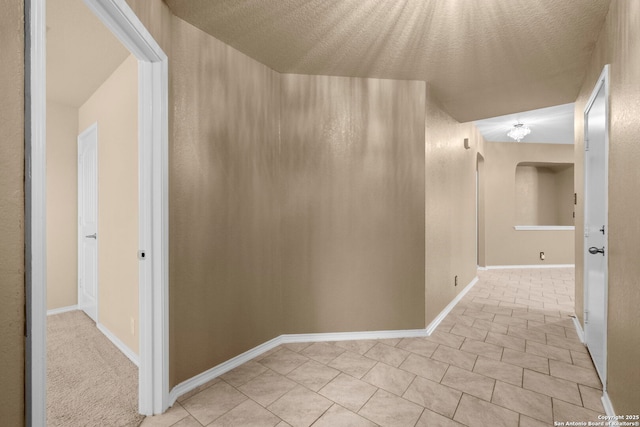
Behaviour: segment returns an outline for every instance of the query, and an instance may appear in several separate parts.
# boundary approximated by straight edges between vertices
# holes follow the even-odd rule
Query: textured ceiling
[[[124,47],[85,5],[82,0],[48,0],[47,5],[47,99],[69,106],[80,107],[124,60],[130,53]]]
[[[506,134],[516,122],[521,122],[530,128],[531,133],[523,138],[522,142],[566,144],[574,144],[574,103],[562,105],[502,116],[476,121],[475,124],[486,140],[493,142],[515,142]]]
[[[575,101],[590,56],[611,0],[165,0],[174,14],[277,71],[291,73],[420,80],[427,81],[446,110],[460,121],[468,121]]]

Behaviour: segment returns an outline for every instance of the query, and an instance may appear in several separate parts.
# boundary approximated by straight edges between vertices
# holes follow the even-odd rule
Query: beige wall
[[[539,187],[540,179],[539,168],[535,166],[525,166],[520,164],[516,166],[515,175],[515,223],[521,225],[556,225],[555,223],[547,222],[539,218],[539,214],[540,208],[545,206],[539,199],[539,195],[542,191]]]
[[[281,205],[284,333],[303,333],[424,328],[424,120],[424,82],[295,75],[281,75],[281,131],[280,160],[284,190]]]
[[[574,231],[516,231],[514,225],[530,225],[528,224],[518,224],[516,218],[516,182],[515,177],[516,165],[523,162],[546,163],[573,163],[573,146],[566,144],[504,143],[486,142],[485,147],[485,169],[486,173],[485,202],[485,226],[486,262],[488,266],[497,265],[574,264]],[[539,259],[539,252],[545,252],[545,262]]]
[[[47,310],[71,306],[77,304],[77,155],[78,109],[53,102],[47,102],[47,123],[46,127],[47,147]]]
[[[78,135],[96,121],[98,125],[98,322],[102,324],[137,354],[138,350],[138,188],[138,83],[137,60],[131,55],[122,64],[79,109]],[[135,329],[132,334],[131,325],[132,319]]]
[[[280,81],[277,73],[178,18],[173,18],[172,25],[171,87],[173,92],[173,130],[171,135],[169,153],[170,331],[170,384],[175,385],[282,333],[282,261],[279,243],[282,227],[279,204],[283,197],[279,167],[280,145],[279,141]]]
[[[608,16],[601,32],[586,78],[576,102],[575,117],[576,164],[575,177],[577,185],[578,203],[576,210],[576,229],[580,230],[584,228],[583,133],[583,116],[586,103],[605,64],[610,64],[609,199],[609,224],[608,247],[609,254],[608,303],[608,393],[617,414],[637,414],[640,410],[640,371],[637,367],[640,359],[640,287],[637,282],[640,275],[640,264],[637,260],[638,246],[640,239],[640,200],[637,196],[640,192],[640,147],[637,136],[637,130],[640,126],[640,84],[640,2],[629,0],[612,0]],[[576,251],[576,312],[582,321],[584,307],[583,272],[583,236],[577,233],[575,241]]]
[[[2,96],[0,107],[0,234],[0,344],[0,419],[4,425],[19,426],[24,424],[24,331],[25,280],[24,257],[24,68],[24,40],[23,1],[7,0],[0,0],[0,42],[2,46],[2,60],[0,60],[0,92]]]
[[[459,123],[443,110],[428,86],[426,96],[425,135],[425,234],[426,256],[425,260],[426,282],[425,294],[426,306],[425,320],[428,325],[476,275],[476,205],[476,173],[478,158],[477,154],[483,150],[484,141],[474,124],[468,123]],[[471,149],[464,149],[464,138],[469,138]],[[458,286],[454,285],[455,276],[458,276]],[[484,165],[489,164],[488,158]]]

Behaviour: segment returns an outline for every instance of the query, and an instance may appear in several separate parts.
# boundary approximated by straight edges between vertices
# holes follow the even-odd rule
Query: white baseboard
[[[63,313],[78,310],[78,306],[76,305],[72,305],[70,306],[62,307],[54,309],[48,310],[47,311],[47,316],[49,316]]]
[[[486,270],[503,269],[525,269],[548,268],[575,268],[575,264],[535,264],[533,265],[494,265],[485,267]]]
[[[427,335],[431,335],[437,327],[445,318],[457,304],[469,291],[478,281],[480,279],[476,276],[440,313],[436,317],[426,328]]]
[[[521,225],[517,225],[512,228],[518,231],[574,231],[576,226],[543,226]]]
[[[139,358],[137,354],[132,350],[123,342],[110,331],[101,323],[97,323],[97,328],[133,363],[139,368]]]
[[[605,390],[601,399],[606,415],[610,417],[613,420],[616,414],[615,413],[612,403],[609,398],[608,394]]]
[[[169,406],[173,406],[178,397],[200,386],[225,373],[245,363],[261,354],[274,348],[281,344],[281,335],[255,347],[216,366],[176,385],[169,393]]]
[[[282,344],[293,343],[313,342],[334,341],[361,340],[386,339],[401,338],[424,337],[428,336],[427,329],[415,329],[411,330],[397,330],[375,331],[349,332],[325,333],[301,334],[286,334],[279,337]]]
[[[573,322],[578,336],[581,342],[581,343],[585,344],[585,341],[584,332],[580,323],[577,317],[573,316],[572,315]]]
[[[305,334],[289,334],[281,335],[247,351],[210,369],[191,378],[175,386],[169,393],[169,406],[173,406],[178,397],[241,365],[258,356],[282,344],[310,342],[337,341],[351,340],[380,339],[423,337],[428,336],[427,329],[414,329],[409,330],[368,331],[356,332],[321,333]]]

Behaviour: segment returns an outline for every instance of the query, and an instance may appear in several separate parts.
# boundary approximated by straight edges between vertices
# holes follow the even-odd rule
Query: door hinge
[[[589,237],[589,231],[588,226],[585,226],[584,233],[584,237],[587,238]]]
[[[585,139],[585,151],[589,151],[589,140],[587,139]]]
[[[585,310],[585,313],[584,311],[585,318],[584,323],[586,324],[588,323],[589,311]]]

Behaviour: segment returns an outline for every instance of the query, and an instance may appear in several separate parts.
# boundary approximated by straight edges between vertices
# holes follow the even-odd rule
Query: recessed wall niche
[[[531,226],[570,226],[574,225],[573,214],[574,203],[573,199],[574,189],[574,163],[557,163],[521,162],[516,166],[515,179],[516,224]]]

